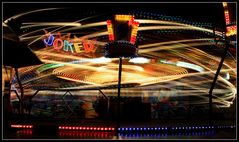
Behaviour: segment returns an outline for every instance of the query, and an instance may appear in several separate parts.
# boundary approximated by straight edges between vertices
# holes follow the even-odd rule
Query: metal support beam
[[[117,132],[119,132],[120,124],[120,119],[121,115],[120,114],[120,101],[121,103],[120,96],[121,83],[121,79],[122,65],[122,59],[120,56],[119,61],[119,65],[118,80],[118,112],[117,127]]]
[[[33,98],[37,95],[40,90],[38,90],[30,97],[30,101],[32,101]]]
[[[19,77],[18,68],[14,68],[16,73],[17,80],[19,85],[20,91],[21,93],[19,102],[20,104],[20,114],[21,114],[25,113],[23,111],[23,105],[24,93],[23,89],[22,84]]]
[[[38,90],[29,98],[29,102],[30,108],[28,114],[30,115],[31,114],[32,100],[38,93],[40,90]]]
[[[211,125],[213,125],[213,121],[212,118],[213,120],[212,100],[213,98],[212,93],[214,88],[219,74],[225,58],[227,54],[229,47],[229,41],[227,41],[227,39],[223,42],[225,42],[225,46],[226,46],[224,50],[224,53],[223,54],[220,62],[215,75],[210,89],[209,92],[209,125],[213,126]]]
[[[101,90],[100,88],[99,91],[107,100],[107,118],[109,122],[109,113],[110,101],[109,97],[106,96]]]

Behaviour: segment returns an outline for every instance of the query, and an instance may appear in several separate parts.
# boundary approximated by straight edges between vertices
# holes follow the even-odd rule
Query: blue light
[[[136,130],[139,130],[139,128],[136,128]]]
[[[194,127],[191,128],[194,129]]]
[[[202,128],[203,129],[204,129],[203,125]]]
[[[150,129],[153,130],[153,128]]]
[[[125,128],[125,130],[128,130],[128,128]]]
[[[120,130],[120,128],[117,129]]]
[[[123,130],[124,130],[124,128],[120,128]]]
[[[171,128],[174,130],[174,127]]]
[[[133,128],[129,128],[130,132],[132,129]]]
[[[164,128],[167,130],[167,127]]]
[[[146,130],[146,128],[143,129]]]
[[[160,126],[158,129],[161,130]]]

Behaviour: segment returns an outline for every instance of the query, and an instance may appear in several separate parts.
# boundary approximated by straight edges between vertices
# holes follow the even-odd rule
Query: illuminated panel
[[[113,28],[111,20],[107,20],[107,26],[109,38],[110,41],[114,41],[114,37]]]
[[[228,7],[226,2],[223,2],[224,11],[225,21],[226,21],[226,25],[230,24],[230,19],[229,14]]]
[[[33,128],[33,125],[11,125],[12,128]]]
[[[116,15],[115,18],[116,21],[127,21],[132,19],[134,17],[131,15]]]
[[[236,25],[231,25],[233,26],[227,26],[226,29],[227,29],[226,36],[230,36],[238,34],[237,33],[237,29]]]
[[[131,34],[130,43],[135,44],[136,39],[138,30],[139,22],[133,21],[132,24],[132,30]]]
[[[227,7],[227,3],[225,2],[223,2],[223,7]]]
[[[84,127],[70,126],[59,126],[58,129],[63,130],[92,130],[90,131],[95,130],[100,131],[98,130],[103,131],[113,131],[116,129],[113,127]]]
[[[224,13],[226,24],[226,25],[230,24],[230,19],[228,10],[225,10]]]

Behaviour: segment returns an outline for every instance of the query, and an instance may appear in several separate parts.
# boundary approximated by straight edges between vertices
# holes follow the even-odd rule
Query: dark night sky
[[[85,11],[90,10],[104,12],[115,11],[119,11],[121,12],[126,9],[127,10],[142,10],[146,12],[154,12],[171,16],[180,16],[193,19],[202,19],[206,21],[215,20],[221,19],[223,15],[223,8],[221,3],[96,3],[89,3],[91,4],[81,3],[74,4],[66,3],[4,3],[3,6],[3,15],[4,19],[16,14],[22,11],[29,11],[33,9],[37,9],[51,7],[70,7],[75,9],[79,11]],[[79,13],[73,13],[76,14],[81,14]],[[204,17],[208,17],[208,19],[206,18]]]

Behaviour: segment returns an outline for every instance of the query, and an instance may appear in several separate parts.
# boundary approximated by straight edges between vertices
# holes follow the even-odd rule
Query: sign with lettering
[[[231,25],[233,26],[227,26],[226,29],[227,29],[226,36],[232,36],[237,34],[237,29],[236,25]]]
[[[69,34],[65,36],[61,36],[61,33],[59,32],[55,35],[52,34],[45,31],[46,33],[44,37],[43,36],[43,41],[46,46],[51,46],[56,50],[63,50],[69,52],[69,51],[73,53],[78,53],[82,52],[91,53],[95,53],[96,49],[95,45],[94,47],[95,40],[92,40],[88,42],[78,38],[75,36],[74,35],[74,39],[70,39],[70,34]]]

